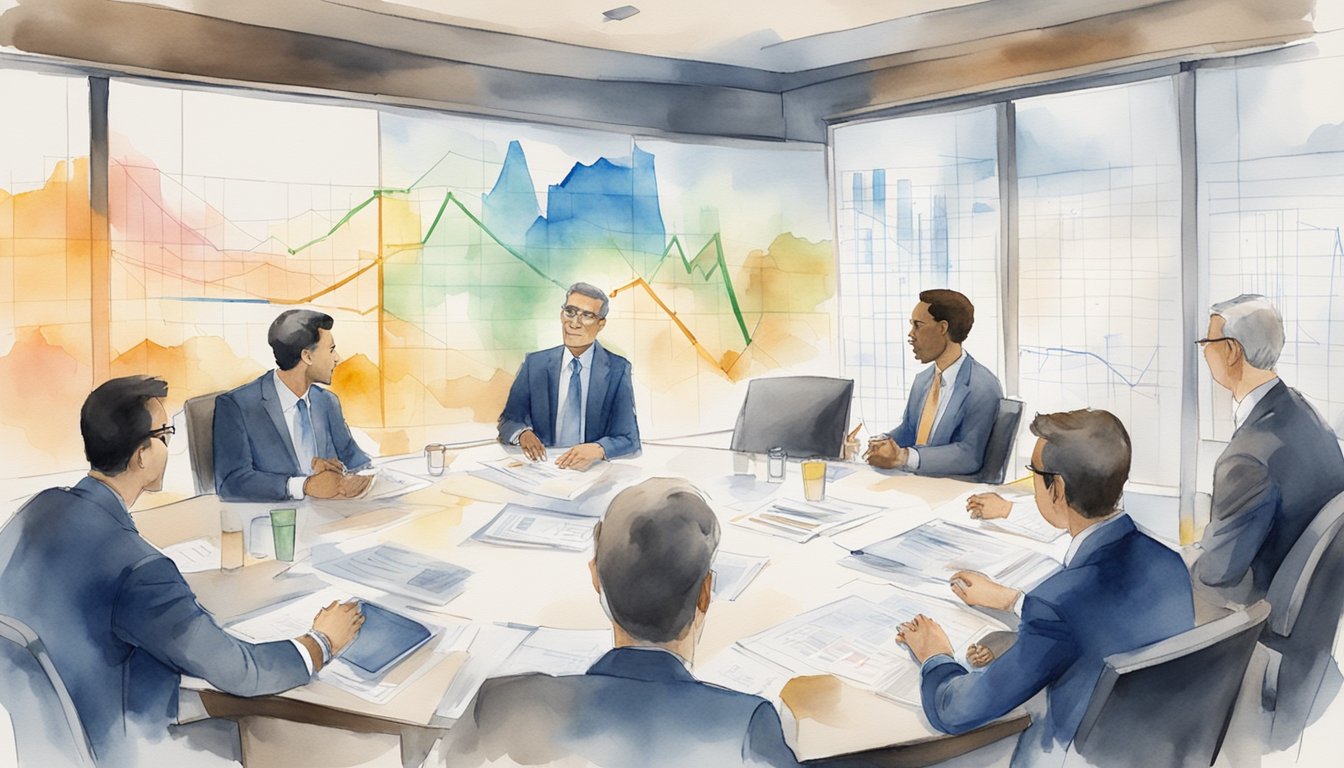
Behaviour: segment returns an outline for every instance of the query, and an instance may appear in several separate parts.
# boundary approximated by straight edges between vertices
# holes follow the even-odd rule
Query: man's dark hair
[[[1064,478],[1066,502],[1087,519],[1106,517],[1117,509],[1130,468],[1132,447],[1129,435],[1120,420],[1108,411],[1084,409],[1075,411],[1036,415],[1030,427],[1032,434],[1045,440],[1040,469],[1055,473]]]
[[[300,361],[302,351],[314,349],[320,336],[319,330],[331,330],[335,324],[333,318],[327,314],[310,310],[297,309],[284,311],[272,323],[268,332],[268,342],[272,349],[278,368],[283,371],[287,371],[295,367]]]
[[[80,415],[80,426],[86,457],[93,469],[108,475],[118,475],[126,469],[132,456],[149,439],[148,435],[154,428],[147,406],[149,399],[166,397],[168,389],[166,382],[157,377],[129,376],[109,380],[92,391],[83,403]]]
[[[685,481],[668,478],[652,478],[622,491],[613,499],[603,520],[597,524],[594,535],[595,568],[613,618],[627,633],[644,642],[663,643],[678,639],[694,619],[701,587],[711,566],[720,535],[717,519],[702,496]]]
[[[929,312],[935,321],[946,321],[948,325],[948,336],[954,343],[962,343],[967,337],[974,323],[974,307],[968,298],[959,292],[948,289],[930,289],[919,292],[919,301],[929,304]]]

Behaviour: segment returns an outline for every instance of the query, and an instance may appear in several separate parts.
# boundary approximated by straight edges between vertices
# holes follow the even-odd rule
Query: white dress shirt
[[[935,433],[945,414],[952,395],[960,368],[966,359],[966,355],[964,351],[956,360],[940,373],[935,370],[935,375],[941,377],[939,398],[930,435]],[[915,446],[908,447],[906,469],[915,470],[919,469],[919,454]],[[930,391],[932,386],[931,380]]]
[[[590,377],[595,345],[590,345],[578,358],[581,364],[580,377],[581,389],[580,424],[580,443],[586,442],[586,416]],[[574,357],[567,348],[562,355],[560,374],[558,378],[557,421],[555,428],[555,434],[558,440],[561,426],[559,419],[559,414],[564,414],[572,374],[571,361]]]
[[[311,472],[311,467],[302,467],[302,454],[298,446],[298,403],[300,399],[306,400],[311,425],[313,421],[312,402],[307,391],[302,398],[297,397],[281,379],[278,370],[273,372],[275,386],[281,407],[284,422],[287,428],[291,443],[294,446],[302,475],[290,478],[287,484],[287,491],[291,499],[300,500],[305,497],[303,486]]]
[[[1234,400],[1234,408],[1233,415],[1234,427],[1238,428],[1245,423],[1252,411],[1274,386],[1279,382],[1279,378],[1275,376],[1251,391],[1240,401]]]

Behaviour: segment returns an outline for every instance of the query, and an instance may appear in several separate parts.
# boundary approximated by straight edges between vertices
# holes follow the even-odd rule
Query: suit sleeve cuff
[[[513,432],[508,441],[510,445],[518,445],[522,433],[530,428],[524,427]]]
[[[314,664],[307,648],[296,639],[291,638],[289,641],[298,651],[307,669],[310,677],[314,672]]]
[[[913,447],[907,447],[907,458],[905,466],[907,469],[914,470],[918,470],[920,463],[920,459],[918,451]]]
[[[305,498],[303,486],[308,477],[305,476],[290,478],[287,483],[287,490],[289,498],[295,500],[301,500]]]
[[[929,657],[921,666],[921,676],[934,667],[946,663],[958,663],[955,658],[949,655],[940,653]]]

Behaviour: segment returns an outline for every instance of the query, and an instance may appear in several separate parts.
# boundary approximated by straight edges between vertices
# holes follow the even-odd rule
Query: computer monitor
[[[842,457],[849,419],[854,380],[817,376],[795,376],[751,380],[733,432],[731,447],[736,452],[764,453],[773,447],[782,447],[790,457]]]

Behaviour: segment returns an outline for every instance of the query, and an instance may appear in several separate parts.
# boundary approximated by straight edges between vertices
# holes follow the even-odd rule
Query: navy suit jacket
[[[1195,579],[1232,600],[1248,603],[1263,597],[1285,556],[1325,503],[1344,490],[1344,459],[1334,434],[1297,391],[1280,381],[1273,385],[1236,431],[1215,465],[1211,517],[1200,544],[1204,550],[1192,568]],[[1249,571],[1252,577],[1248,586],[1239,584]]]
[[[956,734],[976,728],[1020,706],[1042,689],[1047,690],[1047,712],[1022,734],[1013,761],[1014,766],[1035,764],[1045,752],[1060,756],[1072,741],[1108,655],[1140,648],[1194,627],[1192,589],[1181,556],[1138,530],[1126,514],[1085,538],[1070,564],[1026,594],[1016,643],[981,671],[971,672],[950,657],[941,655],[928,659],[922,671],[921,693],[925,714],[937,730]]]
[[[310,677],[300,653],[289,640],[253,645],[227,635],[198,603],[174,563],[142,538],[118,496],[104,484],[88,476],[73,487],[45,490],[23,506],[0,533],[0,612],[27,623],[42,640],[73,701],[100,765],[132,763],[136,737],[162,737],[176,715],[181,674],[203,678],[219,689],[241,697],[273,693],[304,684]]]
[[[633,453],[641,449],[639,431],[635,412],[631,379],[631,364],[622,356],[610,352],[594,341],[594,352],[586,405],[585,441],[601,444],[608,459]],[[564,345],[526,355],[510,391],[498,424],[499,439],[506,443],[520,430],[530,428],[545,446],[555,445],[559,377],[563,354],[568,354]]]
[[[926,475],[966,475],[978,473],[983,463],[990,432],[994,425],[1003,389],[995,375],[964,351],[965,360],[959,370],[951,396],[943,416],[932,433],[926,446],[916,446],[919,453],[919,467],[915,473]],[[915,376],[906,406],[902,423],[888,434],[901,448],[915,445],[920,416],[932,384],[936,365],[931,365]]]
[[[219,396],[216,401],[213,426],[213,452],[216,491],[222,499],[234,501],[271,501],[289,499],[287,484],[290,478],[311,474],[310,467],[300,468],[279,400],[273,372],[267,372],[252,382]],[[319,457],[339,459],[348,470],[360,469],[372,461],[356,444],[345,421],[338,398],[328,390],[314,386],[309,389],[310,414]]]
[[[620,648],[608,652],[583,675],[559,676],[530,674],[486,680],[473,706],[450,731],[443,751],[448,765],[477,765],[506,756],[516,764],[539,765],[576,757],[604,768],[749,765],[794,766],[799,765],[784,740],[777,711],[764,699],[697,681],[674,655],[655,649]]]

